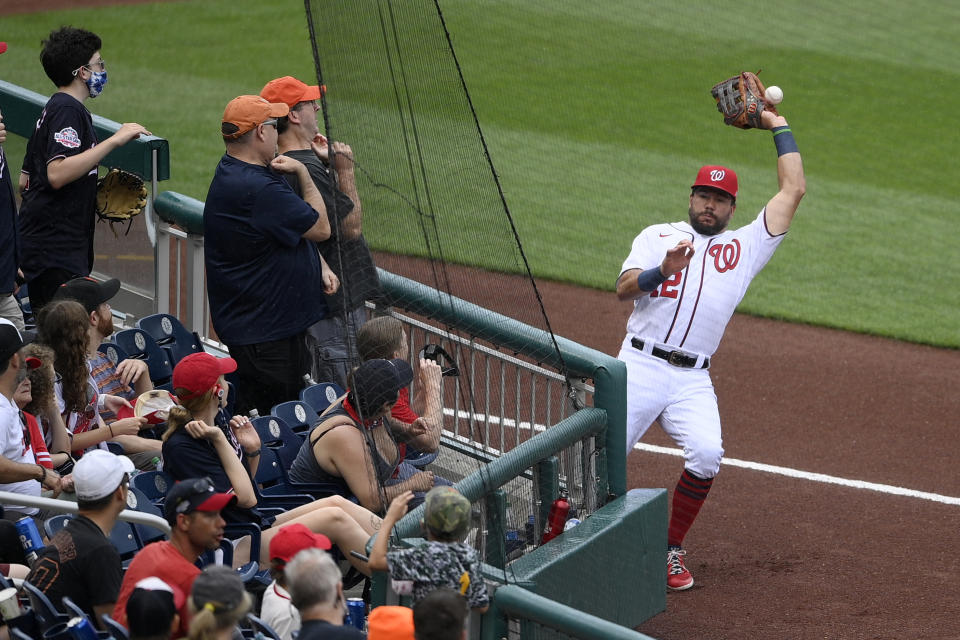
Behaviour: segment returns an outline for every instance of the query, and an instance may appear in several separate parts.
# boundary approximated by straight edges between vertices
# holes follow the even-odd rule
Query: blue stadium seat
[[[201,568],[213,564],[218,564],[229,567],[233,565],[233,558],[235,550],[234,543],[231,539],[223,538],[220,543],[218,549],[204,551],[195,563]],[[236,568],[236,572],[245,584],[255,579],[267,585],[271,580],[268,570],[260,571],[259,566],[259,543],[255,551],[251,544],[251,560]]]
[[[100,344],[98,348],[98,351],[103,354],[115,365],[124,360],[129,358],[128,354],[114,342],[110,341],[107,341]]]
[[[281,636],[271,627],[265,622],[251,613],[247,613],[247,619],[255,633],[259,634],[267,640],[282,640]]]
[[[48,539],[52,538],[57,532],[65,526],[68,521],[72,518],[72,514],[58,514],[47,519],[44,523],[44,532]]]
[[[173,315],[159,313],[141,318],[135,325],[150,335],[160,347],[168,351],[171,363],[174,365],[187,355],[204,351],[201,340],[196,332],[191,332]]]
[[[89,621],[91,620],[84,610],[66,595],[61,598],[62,608],[65,613],[70,617],[80,617],[85,618]],[[94,625],[95,629],[96,625]]]
[[[129,640],[129,633],[127,629],[108,614],[102,614],[101,619],[104,628],[107,629],[115,640]]]
[[[262,446],[272,449],[278,453],[282,463],[288,468],[292,465],[305,438],[294,432],[283,419],[275,415],[256,417],[251,420],[251,424],[256,430],[260,438]]]
[[[34,613],[37,625],[42,632],[59,623],[69,621],[69,616],[59,611],[41,590],[28,582],[24,581],[21,586],[26,593],[30,602],[31,607]]]
[[[327,407],[345,393],[343,389],[335,383],[329,382],[325,382],[312,385],[301,390],[300,395],[300,400],[308,404],[315,410],[318,415],[322,413]]]
[[[161,508],[155,504],[142,492],[135,487],[131,486],[128,493],[127,502],[128,508],[141,512],[157,516],[163,518],[164,516]],[[135,523],[133,527],[138,543],[141,548],[153,542],[165,539],[166,535],[164,531],[155,527],[143,524]]]
[[[147,361],[150,377],[155,385],[166,383],[172,379],[172,365],[167,352],[160,348],[149,334],[141,329],[135,328],[119,331],[114,338],[116,344],[127,353],[129,357]]]
[[[313,408],[308,404],[300,400],[292,400],[275,405],[271,410],[271,414],[284,420],[294,433],[303,436],[318,423],[317,417]]]
[[[256,481],[260,486],[259,491],[263,496],[265,500],[270,500],[273,495],[308,494],[312,500],[322,497],[326,497],[338,493],[339,487],[333,484],[321,483],[294,483],[289,480],[286,471],[286,467],[282,462],[277,451],[268,448],[264,448],[257,468]]]
[[[145,497],[159,507],[162,504],[168,491],[172,487],[175,482],[169,474],[161,471],[145,471],[137,474],[131,478],[131,486],[146,496]]]

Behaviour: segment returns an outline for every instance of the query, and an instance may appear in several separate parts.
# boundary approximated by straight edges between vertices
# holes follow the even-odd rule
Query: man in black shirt
[[[345,389],[347,372],[360,362],[356,351],[356,332],[366,320],[365,301],[379,298],[380,286],[374,262],[362,233],[363,213],[355,182],[353,152],[347,144],[339,142],[330,143],[319,131],[317,119],[318,103],[326,88],[309,86],[289,75],[270,81],[261,92],[261,96],[274,103],[285,103],[290,109],[288,115],[278,119],[278,149],[280,153],[296,159],[305,165],[325,204],[330,226],[330,239],[316,244],[330,269],[340,278],[340,290],[326,296],[329,311],[327,316],[312,326],[309,331],[312,355],[312,375],[317,382],[335,382]],[[287,174],[286,179],[298,190],[297,175]]]
[[[17,275],[19,251],[16,229],[17,223],[17,207],[9,167],[2,145],[6,139],[6,130],[3,121],[2,113],[0,113],[0,318],[7,318],[21,331],[25,328],[22,314],[17,301],[14,296],[17,286]],[[0,54],[6,50],[6,43],[0,42]]]
[[[48,545],[44,547],[27,578],[29,582],[44,592],[54,605],[60,607],[62,596],[68,596],[92,618],[99,622],[101,614],[112,613],[122,580],[122,568],[120,556],[108,537],[120,512],[125,508],[129,486],[129,475],[135,468],[128,458],[95,448],[83,456],[76,464],[72,473],[79,510],[78,515],[52,537]]]
[[[27,283],[32,308],[36,313],[51,299],[59,286],[74,276],[87,276],[92,269],[97,177],[98,164],[107,154],[141,135],[152,135],[142,125],[125,122],[114,135],[99,143],[96,138],[91,115],[82,102],[99,94],[108,80],[105,65],[100,53],[101,39],[91,32],[71,27],[63,27],[52,32],[43,43],[41,61],[46,73],[58,89],[47,103],[28,142],[19,184],[22,200],[19,222],[21,264]]]

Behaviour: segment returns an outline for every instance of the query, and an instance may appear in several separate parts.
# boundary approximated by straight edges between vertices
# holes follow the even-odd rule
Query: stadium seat
[[[155,385],[162,384],[171,380],[172,376],[172,365],[168,354],[142,329],[135,328],[119,331],[114,338],[117,345],[128,354],[128,357],[147,361],[150,378]]]
[[[65,595],[61,598],[62,608],[66,615],[71,618],[76,617],[86,618],[89,622],[91,620],[84,610],[75,603],[73,601],[70,597]]]
[[[278,453],[282,463],[289,469],[303,444],[304,438],[294,432],[283,419],[275,415],[256,417],[250,421],[260,437],[262,446],[272,449]]]
[[[196,563],[201,568],[213,564],[217,564],[229,567],[233,566],[233,558],[235,550],[235,541],[224,537],[217,549],[208,550],[201,554]],[[259,566],[259,545],[257,545],[256,556],[251,545],[251,555],[252,559],[234,570],[245,584],[255,579],[268,585],[271,580],[268,570],[260,571]]]
[[[167,473],[160,471],[145,471],[134,475],[131,479],[131,485],[145,496],[149,500],[158,506],[162,505],[168,490],[173,486],[174,482],[173,478]]]
[[[72,514],[58,514],[47,519],[44,523],[44,531],[48,539],[52,538],[57,532],[65,526],[68,521],[72,518]]]
[[[286,473],[286,467],[282,462],[277,451],[265,447],[261,456],[261,460],[257,468],[256,481],[260,486],[259,492],[268,500],[274,495],[309,494],[311,500],[336,494],[340,488],[336,485],[324,483],[295,483],[290,481]]]
[[[34,640],[31,636],[25,633],[19,629],[11,628],[9,631],[11,640]]]
[[[22,584],[22,588],[26,593],[35,616],[36,623],[40,630],[44,632],[55,624],[69,621],[69,616],[59,611],[42,591],[25,580]]]
[[[128,493],[127,500],[128,508],[144,513],[146,513],[163,518],[163,513],[161,508],[155,504],[142,492],[135,487],[131,486]],[[133,527],[138,543],[141,548],[153,542],[164,539],[166,535],[164,531],[155,527],[149,525],[134,523]]]
[[[121,456],[125,454],[125,450],[122,444],[117,442],[111,442],[107,441],[106,444],[108,450],[115,455]]]
[[[107,341],[100,344],[97,350],[104,355],[115,365],[129,357],[125,350],[121,349],[115,342]]]
[[[315,410],[318,415],[322,413],[327,407],[345,393],[343,389],[335,383],[329,382],[318,383],[305,388],[300,392],[300,400],[308,404]]]
[[[171,364],[174,365],[187,355],[204,351],[201,340],[196,332],[191,332],[175,317],[168,314],[158,313],[137,320],[136,326],[150,335],[158,345],[169,353]]]
[[[275,631],[264,621],[251,613],[247,613],[247,619],[256,635],[260,634],[261,637],[267,640],[282,640],[281,636]]]
[[[129,522],[118,520],[112,529],[109,537],[115,548],[116,548],[125,567],[141,547],[137,538],[134,532],[133,525]]]
[[[271,410],[271,414],[284,420],[294,433],[303,436],[317,424],[315,412],[313,408],[308,404],[300,400],[292,400],[275,405]]]
[[[115,640],[129,640],[129,633],[127,629],[108,614],[102,614],[101,619],[104,628],[109,631],[112,636]]]

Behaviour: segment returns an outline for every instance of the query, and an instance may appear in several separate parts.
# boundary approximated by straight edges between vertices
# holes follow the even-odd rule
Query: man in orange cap
[[[230,101],[224,112],[220,129],[227,149],[216,170],[207,195],[203,216],[208,299],[214,328],[237,363],[239,407],[243,413],[254,407],[265,416],[276,403],[295,399],[311,366],[305,337],[308,328],[326,315],[325,291],[333,291],[338,283],[331,273],[324,274],[320,258],[313,243],[325,240],[331,235],[325,204],[303,164],[287,156],[277,156],[277,120],[290,112],[286,104],[269,102],[259,96],[245,95]],[[297,194],[283,178],[282,174],[297,174],[301,191]]]
[[[308,85],[289,75],[269,81],[259,95],[271,102],[285,103],[290,110],[287,116],[278,119],[278,151],[303,163],[324,200],[331,232],[330,238],[317,244],[322,256],[341,280],[340,290],[326,298],[331,312],[309,329],[312,358],[312,376],[317,381],[334,382],[347,389],[347,372],[357,362],[356,333],[366,320],[365,301],[379,297],[380,284],[370,251],[362,234],[362,208],[355,181],[353,152],[349,145],[338,141],[329,141],[319,131],[317,119],[318,101],[327,92],[324,86]],[[289,173],[286,177],[294,188],[298,189],[298,176]]]

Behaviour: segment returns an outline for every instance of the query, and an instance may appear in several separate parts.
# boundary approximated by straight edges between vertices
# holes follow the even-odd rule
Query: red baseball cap
[[[218,358],[208,353],[202,352],[188,355],[179,361],[174,369],[172,383],[176,394],[180,401],[187,400],[200,396],[212,388],[216,383],[220,375],[231,373],[237,369],[237,364],[231,357]]]
[[[734,171],[728,168],[717,165],[705,165],[699,170],[695,181],[691,188],[700,186],[704,187],[708,187],[720,190],[728,194],[735,199],[738,192],[738,180]]]
[[[285,76],[270,81],[261,89],[260,96],[272,103],[283,103],[291,108],[298,103],[308,101],[318,100],[325,94],[326,88],[323,84],[310,86],[291,76]]]
[[[316,534],[300,522],[281,527],[271,540],[269,546],[269,558],[282,560],[285,564],[294,558],[296,554],[305,549],[312,548],[329,550],[333,547],[329,538],[322,534]]]

